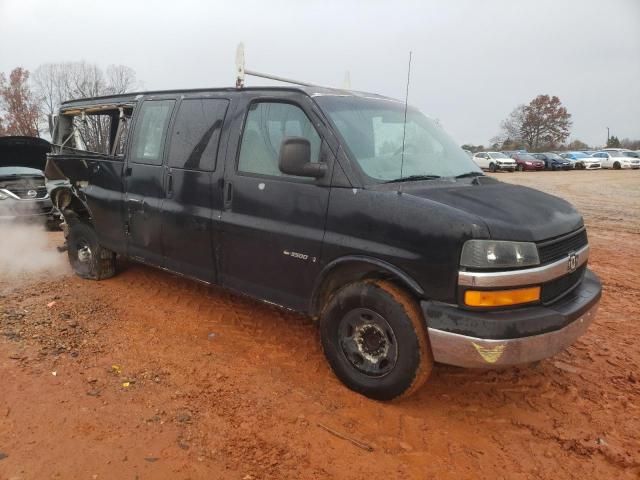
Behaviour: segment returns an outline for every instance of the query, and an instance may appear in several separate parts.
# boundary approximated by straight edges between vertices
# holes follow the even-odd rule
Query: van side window
[[[281,143],[286,137],[303,137],[309,140],[311,148],[311,162],[319,162],[321,139],[311,122],[301,108],[291,104],[272,102],[258,102],[251,105],[247,117],[241,144],[238,165],[238,170],[242,172],[276,176],[290,176],[279,171],[278,162]]]
[[[220,134],[229,102],[223,99],[185,99],[180,104],[171,136],[168,163],[170,167],[198,170],[215,171],[218,145]]]
[[[138,115],[139,117],[136,126],[133,139],[131,161],[135,163],[154,165],[161,165],[164,143],[167,127],[175,101],[173,100],[147,100],[143,104]]]

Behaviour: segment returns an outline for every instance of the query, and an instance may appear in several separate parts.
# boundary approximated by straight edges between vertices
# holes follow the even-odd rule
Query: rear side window
[[[131,162],[153,165],[161,165],[164,143],[168,124],[175,101],[173,100],[149,100],[144,102],[140,110],[132,144]]]
[[[228,105],[228,100],[222,99],[186,99],[181,102],[171,136],[168,165],[177,168],[211,171],[215,170],[218,146],[221,131]]]
[[[311,162],[318,162],[321,142],[321,138],[302,109],[292,104],[271,102],[258,102],[251,105],[247,117],[241,144],[238,165],[238,170],[242,172],[276,176],[289,176],[279,171],[278,162],[281,143],[286,137],[302,137],[309,140],[311,148]]]

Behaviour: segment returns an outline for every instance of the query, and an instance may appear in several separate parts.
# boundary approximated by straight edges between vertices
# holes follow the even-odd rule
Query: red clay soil
[[[81,280],[64,269],[56,274],[32,273],[0,281],[0,479],[320,479],[329,478],[510,479],[551,478],[637,479],[640,475],[640,355],[638,347],[640,302],[640,171],[501,174],[499,179],[530,185],[570,198],[584,213],[590,230],[591,266],[601,277],[606,287],[597,320],[584,337],[557,357],[526,367],[495,371],[475,371],[437,365],[425,387],[408,399],[392,403],[374,402],[345,389],[331,373],[322,354],[316,326],[309,319],[139,265],[127,264],[115,278],[100,282]],[[50,248],[62,242],[61,233],[49,233]]]

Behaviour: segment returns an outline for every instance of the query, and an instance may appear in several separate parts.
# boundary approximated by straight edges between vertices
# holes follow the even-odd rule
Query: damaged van
[[[495,368],[532,362],[558,354],[582,335],[593,320],[601,294],[600,280],[588,269],[589,243],[582,217],[567,201],[529,188],[507,184],[485,175],[434,121],[404,103],[378,95],[305,86],[301,87],[238,88],[151,92],[69,101],[61,106],[54,129],[54,152],[49,155],[46,171],[48,191],[63,216],[70,263],[79,276],[97,281],[115,275],[117,255],[309,315],[318,321],[323,349],[335,375],[351,389],[375,399],[388,400],[414,393],[428,378],[435,362],[474,368]]]

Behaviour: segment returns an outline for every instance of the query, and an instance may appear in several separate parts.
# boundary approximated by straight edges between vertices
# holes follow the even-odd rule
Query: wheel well
[[[353,282],[371,279],[384,279],[392,282],[415,297],[423,296],[423,292],[416,282],[405,274],[386,264],[363,260],[353,260],[339,263],[328,270],[322,277],[319,283],[314,290],[310,307],[310,314],[314,319],[319,317],[324,307],[334,293],[344,286]]]
[[[51,196],[53,204],[55,205],[62,214],[66,220],[71,218],[78,219],[82,219],[86,221],[90,221],[91,215],[83,201],[75,195],[75,193],[69,188],[60,188],[52,192]]]

